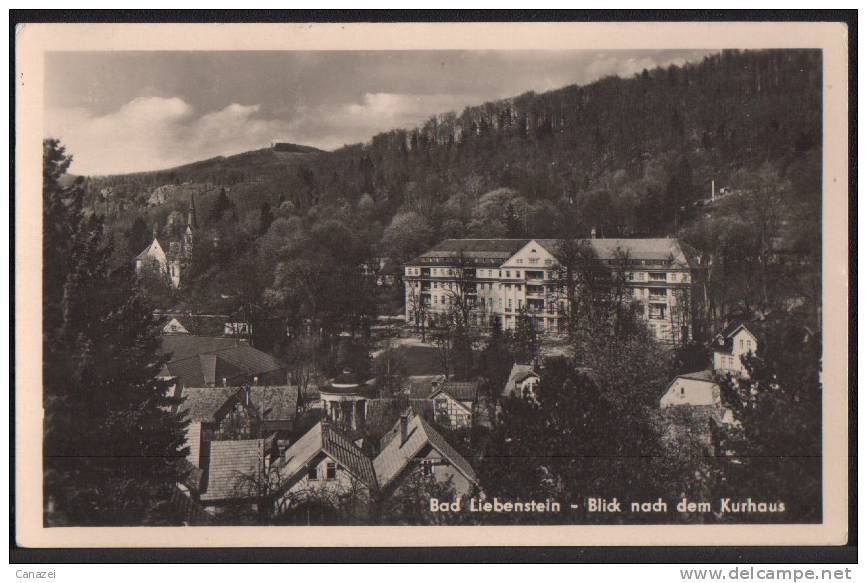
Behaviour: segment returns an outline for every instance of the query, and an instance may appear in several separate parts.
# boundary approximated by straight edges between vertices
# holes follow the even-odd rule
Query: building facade
[[[527,315],[537,333],[564,333],[568,307],[560,261],[561,241],[546,239],[448,239],[404,265],[406,319],[409,324],[435,327],[445,321],[456,307],[471,306],[473,323],[485,324],[497,319],[503,329],[515,329],[520,315]],[[701,267],[698,254],[678,239],[602,239],[592,238],[578,242],[601,265],[623,270],[625,288],[636,302],[653,335],[661,341],[675,343],[690,341],[694,338]]]

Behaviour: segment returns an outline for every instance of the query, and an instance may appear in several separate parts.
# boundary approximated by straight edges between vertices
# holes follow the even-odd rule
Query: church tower
[[[184,254],[187,261],[188,262],[192,260],[194,230],[198,229],[194,199],[194,192],[191,196],[187,216],[187,223],[183,239]]]

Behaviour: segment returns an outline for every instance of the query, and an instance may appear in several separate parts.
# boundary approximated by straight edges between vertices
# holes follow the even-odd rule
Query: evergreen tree
[[[211,224],[217,224],[223,219],[227,211],[234,210],[235,206],[234,205],[228,196],[225,188],[221,188],[220,193],[211,210],[210,215],[210,220]]]
[[[145,249],[152,242],[152,234],[142,216],[137,216],[130,228],[126,233],[127,243],[127,252],[130,257],[134,257]]]
[[[44,326],[43,382],[44,398],[44,493],[47,524],[113,525],[157,524],[177,521],[168,503],[176,483],[183,478],[185,424],[169,411],[175,400],[167,396],[167,383],[155,380],[165,361],[156,355],[159,347],[158,329],[149,305],[144,301],[129,267],[111,273],[107,265],[111,249],[104,239],[102,218],[82,210],[80,182],[64,189],[59,181],[72,160],[56,140],[44,141],[44,207],[45,211],[43,300]]]
[[[260,233],[263,234],[267,232],[271,224],[275,218],[270,205],[267,201],[262,203],[260,210]]]

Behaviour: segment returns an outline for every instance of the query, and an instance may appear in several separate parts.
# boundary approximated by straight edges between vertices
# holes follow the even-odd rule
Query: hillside
[[[231,245],[213,266],[201,266],[174,301],[208,302],[215,288],[237,297],[250,278],[237,275],[254,264],[255,300],[289,317],[319,308],[311,298],[313,288],[299,289],[286,275],[307,253],[336,266],[381,255],[399,262],[444,237],[532,237],[586,236],[592,226],[604,236],[684,236],[706,253],[719,256],[736,232],[750,234],[749,215],[739,213],[737,203],[700,206],[710,195],[711,182],[734,193],[783,192],[784,202],[773,239],[806,252],[817,247],[821,157],[821,53],[817,51],[725,51],[696,64],[645,71],[629,79],[607,78],[585,86],[571,86],[540,94],[531,93],[436,116],[420,127],[376,135],[368,142],[328,153],[303,148],[285,153],[268,149],[212,159],[165,171],[91,179],[87,187],[97,208],[106,214],[121,243],[137,215],[149,225],[164,220],[170,210],[185,208],[193,191],[205,230],[222,231],[221,240]],[[210,216],[216,197],[224,188],[233,206],[230,218]],[[723,293],[723,312],[731,302],[748,303],[740,289]],[[170,192],[164,204],[148,207],[147,201],[159,186]]]

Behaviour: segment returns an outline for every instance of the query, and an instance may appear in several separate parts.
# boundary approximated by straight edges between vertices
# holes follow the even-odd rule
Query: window
[[[545,258],[544,263],[547,266],[551,266],[553,263],[554,262],[550,259],[546,259]]]
[[[443,296],[443,304],[446,305],[449,303],[448,298],[448,296]]]
[[[326,467],[326,480],[336,480],[337,476],[337,467],[336,463],[328,463]]]
[[[739,342],[739,346],[741,351],[745,350],[744,349],[745,343],[743,339],[740,339]]]
[[[748,351],[752,351],[752,344],[751,340],[747,340],[746,343],[746,347]]]
[[[507,270],[506,273],[506,278],[510,278],[511,276],[511,272]]]
[[[539,260],[539,258],[538,257],[534,257],[529,259],[529,263],[532,265],[534,265],[538,264]]]
[[[520,258],[516,260],[516,263],[520,265],[524,264],[523,263],[523,259]]]
[[[433,475],[433,464],[432,460],[423,460],[421,465],[422,471],[422,476],[428,477]]]
[[[433,303],[436,304],[438,303],[438,296],[434,295],[433,298]]]
[[[665,299],[667,296],[667,289],[649,288],[649,295],[651,299]]]
[[[649,276],[650,281],[663,282],[667,281],[666,280],[666,274],[664,273],[650,273]]]
[[[649,319],[665,319],[666,315],[666,306],[662,304],[650,304],[649,309]]]
[[[315,481],[313,480],[318,480],[319,478],[318,466],[310,466],[308,469],[308,480]]]
[[[433,285],[434,288],[437,289],[439,288],[439,282],[434,282]]]

